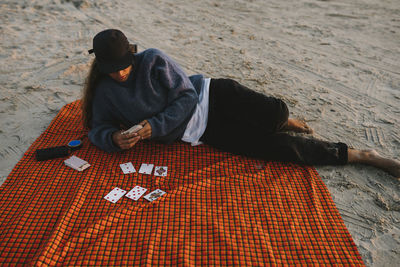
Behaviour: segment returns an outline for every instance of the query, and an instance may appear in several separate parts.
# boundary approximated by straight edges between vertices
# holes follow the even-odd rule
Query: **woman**
[[[287,131],[306,133],[313,132],[304,122],[289,118],[289,112],[285,103],[281,100],[255,92],[230,79],[208,79],[200,75],[187,76],[175,61],[157,49],[149,49],[137,54],[134,46],[130,45],[124,34],[120,30],[108,29],[97,34],[93,40],[93,48],[88,53],[94,52],[96,57],[92,64],[86,83],[83,99],[84,124],[89,128],[89,139],[98,147],[108,152],[118,151],[132,148],[140,140],[149,139],[164,143],[170,143],[177,140],[182,140],[193,145],[204,143],[225,151],[268,160],[284,161],[310,165],[331,165],[353,163],[365,163],[382,169],[400,178],[400,162],[382,157],[375,150],[363,151],[349,148],[343,143],[333,143],[305,137],[288,135]],[[139,123],[143,128],[136,133],[124,134],[123,130]]]

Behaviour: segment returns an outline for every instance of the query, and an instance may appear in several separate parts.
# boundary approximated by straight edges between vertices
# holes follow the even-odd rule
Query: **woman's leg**
[[[225,122],[218,124],[208,125],[205,133],[202,139],[205,143],[227,152],[268,160],[272,160],[309,165],[341,165],[349,163],[359,163],[373,166],[383,170],[392,175],[400,181],[400,161],[386,158],[381,156],[374,150],[359,150],[348,148],[344,143],[335,143],[323,141],[312,138],[308,138],[281,133],[266,135],[262,136],[257,134],[250,134],[255,132],[251,131],[234,130],[229,124]]]
[[[264,95],[251,90],[230,79],[212,79],[210,85],[210,93],[209,116],[206,130],[201,139],[203,142],[225,151],[270,160],[286,161],[304,164],[343,164],[347,162],[347,146],[343,144],[336,144],[277,132],[291,126],[288,122],[288,108],[282,100]]]
[[[201,140],[208,144],[225,151],[269,160],[288,161],[303,164],[318,165],[356,163],[368,164],[384,170],[400,179],[400,162],[382,157],[375,151],[364,151],[349,149],[342,143],[334,143],[296,136],[291,136],[285,133],[265,134],[265,124],[269,127],[266,131],[270,133],[280,130],[294,130],[293,128],[304,128],[304,124],[291,125],[286,105],[281,101],[256,93],[231,80],[213,80],[210,87],[210,105],[208,126]],[[277,114],[277,118],[269,118],[264,122],[265,115]],[[241,96],[247,101],[234,99]],[[266,108],[262,105],[272,105]],[[233,93],[229,88],[234,88]],[[267,113],[269,108],[271,112]]]
[[[348,149],[348,163],[359,163],[373,166],[384,170],[400,180],[400,161],[395,160],[382,157],[381,155],[374,150],[364,150]]]
[[[341,143],[335,143],[318,140],[313,138],[309,138],[298,136],[293,136],[286,133],[264,134],[257,132],[252,127],[238,128],[226,121],[218,123],[208,124],[207,128],[202,138],[203,142],[221,150],[233,153],[266,160],[271,160],[309,165],[339,165],[346,164],[348,154],[347,145]]]
[[[228,129],[228,125],[221,125],[223,129],[214,129],[208,128],[204,136],[204,142],[219,149],[236,154],[268,160],[272,160],[309,165],[341,165],[349,163],[359,163],[373,166],[383,170],[392,175],[400,181],[400,161],[386,158],[381,156],[374,150],[363,150],[349,149],[346,144],[328,142],[315,139],[289,135],[285,133],[272,134],[261,137],[255,135],[249,136],[244,133],[233,134],[233,131],[227,133],[224,129]],[[210,135],[211,132],[220,134]]]
[[[231,79],[212,79],[210,85],[210,118],[216,117],[220,121],[228,120],[238,123],[237,127],[249,126],[254,127],[266,134],[271,133],[279,132],[287,125],[289,113],[287,106],[282,100],[253,91],[246,87]]]
[[[289,118],[289,112],[287,106],[282,100],[259,93],[252,90],[231,79],[212,79],[210,86],[210,100],[211,100],[219,104],[214,108],[218,108],[218,115],[223,117],[240,121],[245,121],[247,125],[257,126],[258,128],[266,133],[273,133],[281,131],[290,131],[304,133],[313,133],[312,129],[304,122],[296,119]]]

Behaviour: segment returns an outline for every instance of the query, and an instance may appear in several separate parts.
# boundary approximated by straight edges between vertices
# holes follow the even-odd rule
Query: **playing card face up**
[[[122,196],[126,194],[127,191],[119,188],[117,187],[115,187],[112,191],[107,194],[104,198],[109,201],[113,203],[116,203]]]
[[[127,197],[133,200],[137,201],[147,190],[148,189],[139,186],[135,186],[132,190],[130,190],[126,196]]]
[[[165,192],[160,189],[157,189],[153,191],[145,196],[143,197],[147,200],[151,202],[157,199],[166,193],[167,192]]]
[[[131,162],[126,163],[120,164],[120,166],[124,174],[135,173],[136,171],[134,167]]]
[[[146,174],[147,174],[151,175],[154,165],[152,164],[148,164],[142,163],[142,164],[139,170],[139,173]]]
[[[167,172],[168,168],[163,166],[159,166],[155,167],[154,175],[157,176],[167,176]]]

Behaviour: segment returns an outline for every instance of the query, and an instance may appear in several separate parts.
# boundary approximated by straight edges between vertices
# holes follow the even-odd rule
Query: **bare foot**
[[[394,176],[398,180],[400,181],[400,161],[392,159],[385,158],[380,155],[377,151],[373,150],[366,150],[360,151],[362,150],[348,149],[348,163],[361,163],[373,166],[383,170]]]
[[[301,133],[313,134],[313,130],[303,121],[295,119],[291,119],[289,118],[286,126],[284,129],[284,130],[296,132]]]

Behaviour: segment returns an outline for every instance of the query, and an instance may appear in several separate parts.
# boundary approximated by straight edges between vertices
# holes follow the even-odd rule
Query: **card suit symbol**
[[[154,193],[149,197],[153,198],[157,198],[160,197],[161,194],[158,192]]]
[[[161,175],[164,173],[165,173],[165,169],[163,168],[159,168],[157,171],[158,174]]]

